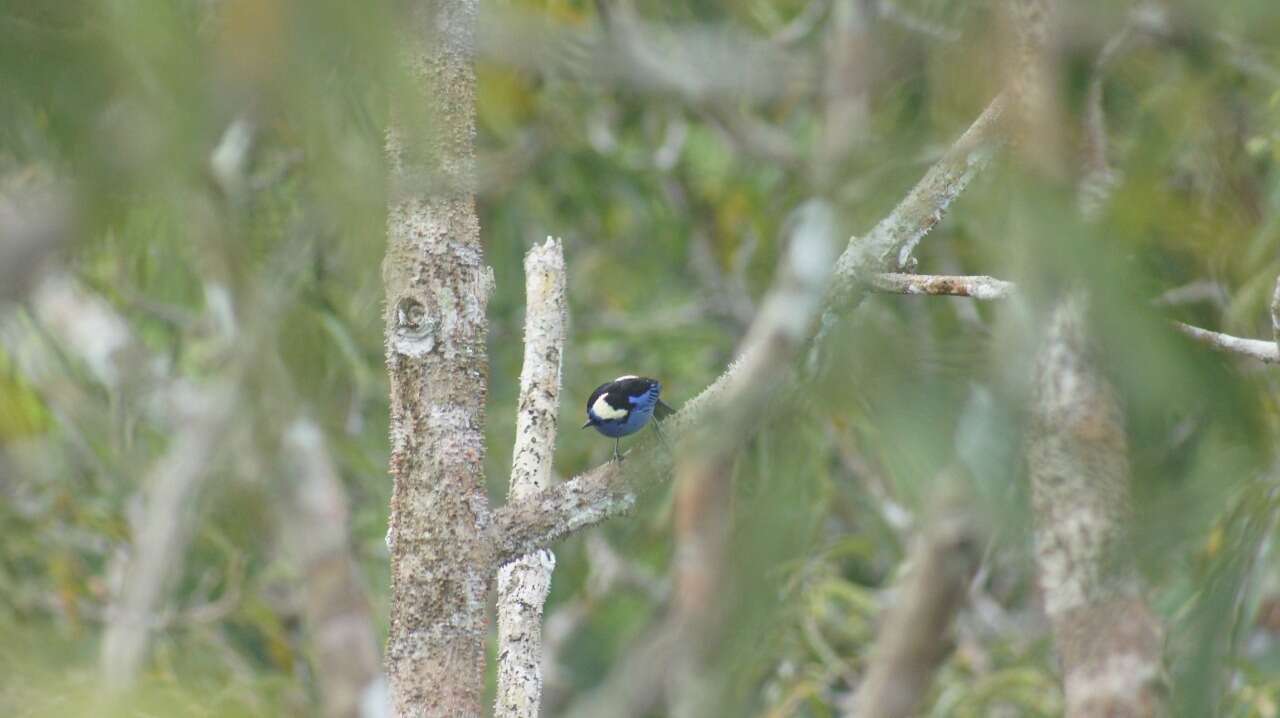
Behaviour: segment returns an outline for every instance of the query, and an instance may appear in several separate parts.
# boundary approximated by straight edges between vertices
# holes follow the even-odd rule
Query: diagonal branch
[[[532,247],[525,257],[526,291],[525,342],[510,491],[512,499],[524,498],[548,487],[556,436],[561,377],[561,361],[566,332],[567,314],[565,261],[560,241],[549,237],[544,245]],[[497,718],[538,718],[541,695],[542,614],[556,560],[550,550],[542,550],[501,567],[497,576],[498,596],[497,603],[499,638],[496,713]]]
[[[1253,359],[1270,364],[1280,363],[1280,351],[1278,351],[1276,341],[1259,340],[1237,337],[1175,321],[1174,326],[1185,335],[1215,350]]]
[[[571,715],[648,715],[667,693],[680,709],[671,711],[676,715],[714,714],[703,702],[709,698],[704,674],[706,649],[719,635],[715,608],[728,529],[727,517],[711,518],[707,525],[693,526],[695,506],[714,512],[724,501],[739,443],[749,436],[766,403],[788,382],[788,368],[808,335],[808,327],[815,319],[830,272],[835,230],[833,212],[824,204],[815,201],[800,208],[797,227],[771,290],[742,342],[739,368],[704,411],[702,421],[684,432],[675,466],[680,494],[677,505],[681,550],[677,562],[676,590],[671,610],[612,673],[602,686],[575,708]]]
[[[885,269],[891,258],[906,256],[936,224],[959,194],[988,161],[1001,140],[998,122],[1004,107],[1004,99],[997,97],[971,126],[886,218],[864,237],[852,239],[836,263],[823,320],[840,312],[861,290],[860,277]],[[495,558],[501,564],[546,546],[576,531],[627,511],[634,505],[637,490],[669,477],[671,462],[663,453],[644,449],[621,469],[615,464],[603,465],[531,497],[512,502],[494,512],[491,528]],[[665,422],[671,435],[680,435],[700,422],[756,358],[745,352],[720,377]]]
[[[912,553],[912,568],[899,589],[899,593],[877,638],[866,677],[856,692],[856,702],[850,715],[859,718],[893,718],[913,715],[918,702],[926,695],[934,673],[950,652],[952,643],[950,633],[954,618],[965,601],[966,591],[980,561],[980,530],[970,512],[961,506],[944,504],[919,539]]]
[[[884,218],[864,237],[851,239],[849,246],[837,262],[831,304],[838,309],[843,305],[843,300],[859,292],[859,279],[868,272],[895,270],[905,265],[918,244],[944,216],[951,204],[986,165],[1004,140],[1000,125],[1006,104],[1003,95],[995,98],[972,124],[925,174],[888,216]]]

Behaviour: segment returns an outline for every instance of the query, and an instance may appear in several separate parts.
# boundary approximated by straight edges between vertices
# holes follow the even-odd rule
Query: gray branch
[[[548,487],[557,432],[557,420],[561,382],[561,362],[567,323],[566,277],[563,251],[559,240],[549,238],[544,245],[532,247],[525,257],[526,303],[524,354],[509,496],[514,500],[530,496]],[[542,687],[542,614],[556,560],[550,550],[541,550],[500,567],[497,578],[498,646],[497,696],[494,714],[499,718],[538,718]]]
[[[1270,341],[1242,338],[1193,326],[1180,322],[1175,322],[1174,326],[1185,335],[1215,350],[1253,359],[1270,364],[1280,363],[1280,351],[1275,340]],[[1273,324],[1275,324],[1276,306],[1274,302],[1272,306]]]

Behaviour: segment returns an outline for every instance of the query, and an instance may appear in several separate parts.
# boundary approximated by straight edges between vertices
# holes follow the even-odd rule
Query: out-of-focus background
[[[319,596],[339,595],[344,616],[383,640],[387,625],[388,387],[383,364],[381,271],[387,186],[383,147],[392,102],[409,84],[397,51],[404,15],[399,3],[326,0],[3,0],[0,4],[0,714],[15,716],[101,715],[103,677],[133,686],[119,715],[317,715],[327,700]],[[1280,261],[1280,8],[1272,1],[1114,3],[1072,2],[1053,45],[1061,63],[1063,128],[1073,164],[1098,173],[1082,200],[1030,180],[1016,150],[997,156],[915,253],[919,272],[991,275],[1019,282],[1020,302],[875,295],[834,330],[836,340],[803,398],[777,407],[740,457],[726,498],[732,518],[716,605],[724,630],[707,657],[726,715],[832,716],[848,708],[909,549],[947,487],[962,486],[979,515],[981,564],[955,624],[955,647],[922,701],[926,716],[1053,716],[1064,709],[1054,652],[1036,583],[1023,441],[1033,357],[1044,323],[1043,300],[1065,285],[1092,288],[1098,354],[1123,403],[1133,474],[1132,536],[1148,599],[1165,626],[1173,702],[1191,715],[1275,716],[1280,708],[1280,565],[1271,547],[1277,509],[1275,370],[1186,340],[1168,319],[1255,339],[1273,338],[1268,308]],[[568,478],[609,458],[611,441],[577,429],[589,391],[621,373],[661,377],[665,400],[678,408],[723,371],[774,274],[791,210],[818,194],[833,201],[848,236],[868,231],[1003,88],[1010,75],[1007,25],[997,0],[768,0],[628,3],[483,2],[478,39],[478,199],[485,253],[497,281],[489,306],[488,482],[496,503],[507,491],[521,358],[525,250],[550,235],[564,238],[571,317],[554,473]],[[562,542],[548,606],[545,715],[565,715],[634,678],[621,673],[663,619],[681,535],[671,490],[646,495],[633,515]],[[124,569],[154,537],[158,575],[126,583]],[[316,567],[336,555],[355,569],[354,595]],[[140,596],[155,596],[147,616],[120,616]],[[177,488],[156,500],[145,497],[161,481]]]

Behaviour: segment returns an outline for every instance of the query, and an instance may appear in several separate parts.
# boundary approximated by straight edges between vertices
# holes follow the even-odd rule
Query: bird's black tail
[[[659,399],[656,404],[654,411],[654,417],[659,420],[662,420],[675,413],[674,409]]]

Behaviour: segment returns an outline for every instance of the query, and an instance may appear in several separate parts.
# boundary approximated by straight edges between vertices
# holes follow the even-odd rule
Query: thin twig
[[[1182,322],[1174,322],[1174,326],[1184,334],[1207,346],[1216,350],[1253,359],[1270,364],[1280,363],[1280,353],[1274,340],[1270,341],[1242,338],[1189,325]]]

